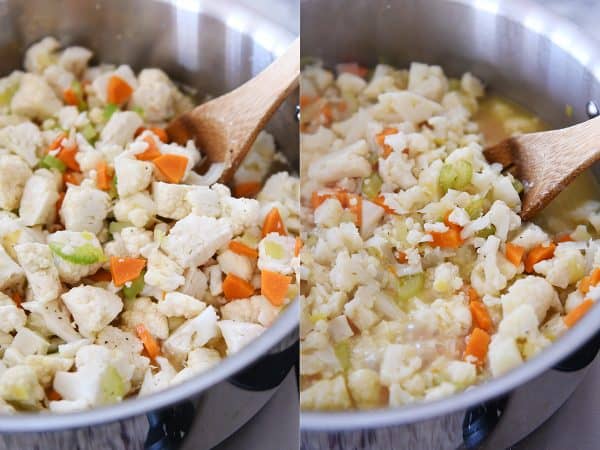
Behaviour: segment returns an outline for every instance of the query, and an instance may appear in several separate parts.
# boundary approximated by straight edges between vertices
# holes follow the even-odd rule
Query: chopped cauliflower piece
[[[54,262],[54,258],[50,249],[47,245],[38,243],[23,243],[15,246],[14,249],[19,263],[24,269],[29,285],[33,292],[34,300],[44,303],[54,300],[59,296],[62,288],[59,277],[59,274]]]
[[[87,186],[78,186],[70,185],[67,189],[60,211],[60,215],[64,224],[66,229],[72,231],[87,231],[96,234],[101,231],[105,220],[109,212],[110,204],[110,198],[106,192]]]
[[[120,313],[123,308],[122,300],[116,295],[104,289],[91,286],[79,286],[72,289],[61,296],[62,299],[72,315],[80,333],[85,337],[91,337],[106,326]]]

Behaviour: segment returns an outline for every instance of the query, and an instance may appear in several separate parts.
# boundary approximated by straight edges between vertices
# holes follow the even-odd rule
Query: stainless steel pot
[[[504,0],[301,0],[302,55],[321,58],[330,67],[339,62],[352,61],[371,66],[381,60],[401,66],[413,61],[440,64],[447,74],[457,76],[468,70],[483,79],[496,91],[527,107],[555,127],[586,119],[587,101],[600,99],[600,53],[596,45],[573,26],[539,7],[526,1]],[[568,398],[585,371],[585,366],[597,353],[599,338],[594,338],[600,322],[600,308],[596,307],[578,325],[540,355],[504,376],[443,400],[394,409],[349,412],[304,412],[301,416],[303,449],[455,448],[462,446],[473,448],[486,444],[491,449],[507,448],[543,422]],[[573,118],[565,117],[566,104],[574,107]],[[565,358],[581,347],[580,352],[566,363]]]
[[[93,49],[96,61],[131,64],[135,69],[154,66],[162,68],[174,79],[198,89],[200,94],[217,95],[229,91],[259,72],[292,42],[298,30],[297,14],[286,14],[287,23],[281,24],[267,18],[249,7],[250,2],[197,0],[92,0],[7,0],[0,2],[0,74],[4,75],[22,66],[23,53],[27,46],[47,35],[55,36],[64,44],[80,44]],[[152,396],[127,400],[122,403],[75,414],[56,415],[44,414],[22,414],[15,416],[0,416],[0,433],[44,432],[42,442],[37,434],[3,434],[1,439],[12,448],[79,448],[83,439],[89,448],[141,448],[148,429],[147,448],[165,448],[181,438],[193,422],[204,430],[202,442],[194,443],[193,448],[210,448],[248,420],[270,397],[297,359],[298,302],[294,302],[264,334],[239,353],[225,360],[214,369],[191,380]],[[298,165],[298,127],[295,116],[296,98],[290,98],[267,126],[295,169]],[[297,11],[298,4],[293,0],[287,2],[289,11]],[[51,433],[61,430],[92,426],[67,433]],[[101,426],[97,424],[116,421],[120,422]],[[136,442],[136,432],[142,439]],[[170,408],[179,403],[181,408]]]

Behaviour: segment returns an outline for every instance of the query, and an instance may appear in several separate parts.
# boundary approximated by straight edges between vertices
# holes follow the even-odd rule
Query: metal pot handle
[[[488,401],[467,410],[464,417],[462,427],[463,443],[459,450],[468,450],[478,448],[490,435],[500,420],[508,402],[508,394]]]

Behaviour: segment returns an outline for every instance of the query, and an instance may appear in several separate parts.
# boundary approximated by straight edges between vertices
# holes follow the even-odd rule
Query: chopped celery
[[[517,179],[515,177],[512,181],[512,184],[517,193],[522,193],[524,189],[524,188],[523,184]]]
[[[116,174],[112,177],[112,178],[109,191],[108,192],[109,196],[114,199],[114,198],[118,198],[118,192],[117,188],[118,182]]]
[[[405,301],[419,294],[423,289],[425,281],[425,274],[422,272],[417,274],[407,275],[396,279],[396,292],[395,296],[397,301]]]
[[[327,314],[323,313],[312,313],[314,314],[310,315],[310,321],[314,324],[315,324],[321,320],[326,320],[327,318]]]
[[[143,289],[145,285],[144,279],[144,275],[145,271],[142,271],[140,275],[136,279],[132,281],[129,287],[127,285],[123,286],[123,292],[124,296],[128,299],[132,299],[136,298]]]
[[[462,190],[470,184],[472,176],[472,166],[470,162],[463,160],[459,160],[453,164],[445,163],[442,167],[438,180],[439,186],[445,194],[449,189]]]
[[[282,259],[285,255],[285,251],[282,245],[275,242],[270,241],[266,240],[264,244],[265,251],[267,256],[274,259]]]
[[[100,382],[100,391],[101,389],[103,403],[112,403],[120,401],[127,392],[126,385],[118,371],[112,366],[108,366],[102,376]]]
[[[363,179],[362,186],[362,191],[365,196],[369,199],[374,199],[379,195],[383,181],[377,172],[373,172],[369,177]]]
[[[108,228],[110,233],[112,234],[120,232],[125,228],[134,226],[131,223],[127,222],[110,222]]]
[[[471,220],[476,219],[482,215],[483,211],[484,198],[478,197],[470,202],[465,208],[465,210],[469,216]]]
[[[344,371],[347,371],[350,367],[351,352],[350,347],[347,341],[343,341],[335,344],[334,349],[336,355]]]
[[[43,157],[39,164],[41,168],[51,169],[55,169],[61,172],[65,172],[67,166],[61,160],[49,154]]]
[[[139,107],[140,106],[136,106],[132,108],[132,111],[136,112],[143,120],[144,117],[144,112],[143,108]]]
[[[19,86],[19,82],[14,84],[7,87],[1,92],[0,93],[0,105],[8,105],[11,101],[13,96],[17,90]]]
[[[79,265],[88,265],[104,261],[105,257],[101,248],[89,243],[83,245],[75,248],[70,254],[63,251],[64,247],[64,244],[54,243],[50,243],[49,246],[52,251],[58,256],[68,262]]]
[[[110,103],[105,106],[105,107],[103,111],[103,117],[105,121],[108,121],[115,112],[119,110],[119,107],[114,104]]]
[[[81,131],[81,133],[86,140],[91,144],[93,144],[96,140],[98,136],[97,130],[94,127],[91,123],[88,123]]]
[[[496,229],[494,225],[491,225],[481,230],[476,233],[477,237],[486,238],[496,233]]]

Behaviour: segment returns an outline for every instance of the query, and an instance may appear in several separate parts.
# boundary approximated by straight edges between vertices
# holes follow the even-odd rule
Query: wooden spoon
[[[281,104],[298,84],[300,73],[300,46],[298,37],[286,52],[255,77],[229,93],[204,103],[174,119],[166,129],[171,140],[183,145],[190,139],[194,139],[198,147],[207,157],[208,161],[224,163],[224,170],[219,181],[225,182],[229,181],[248,152],[256,137]]]
[[[565,188],[579,174],[600,159],[600,117],[563,129],[525,134],[509,138],[483,151],[487,161],[500,163],[524,184],[525,189],[522,201],[521,216],[523,220],[528,220],[541,210]]]

